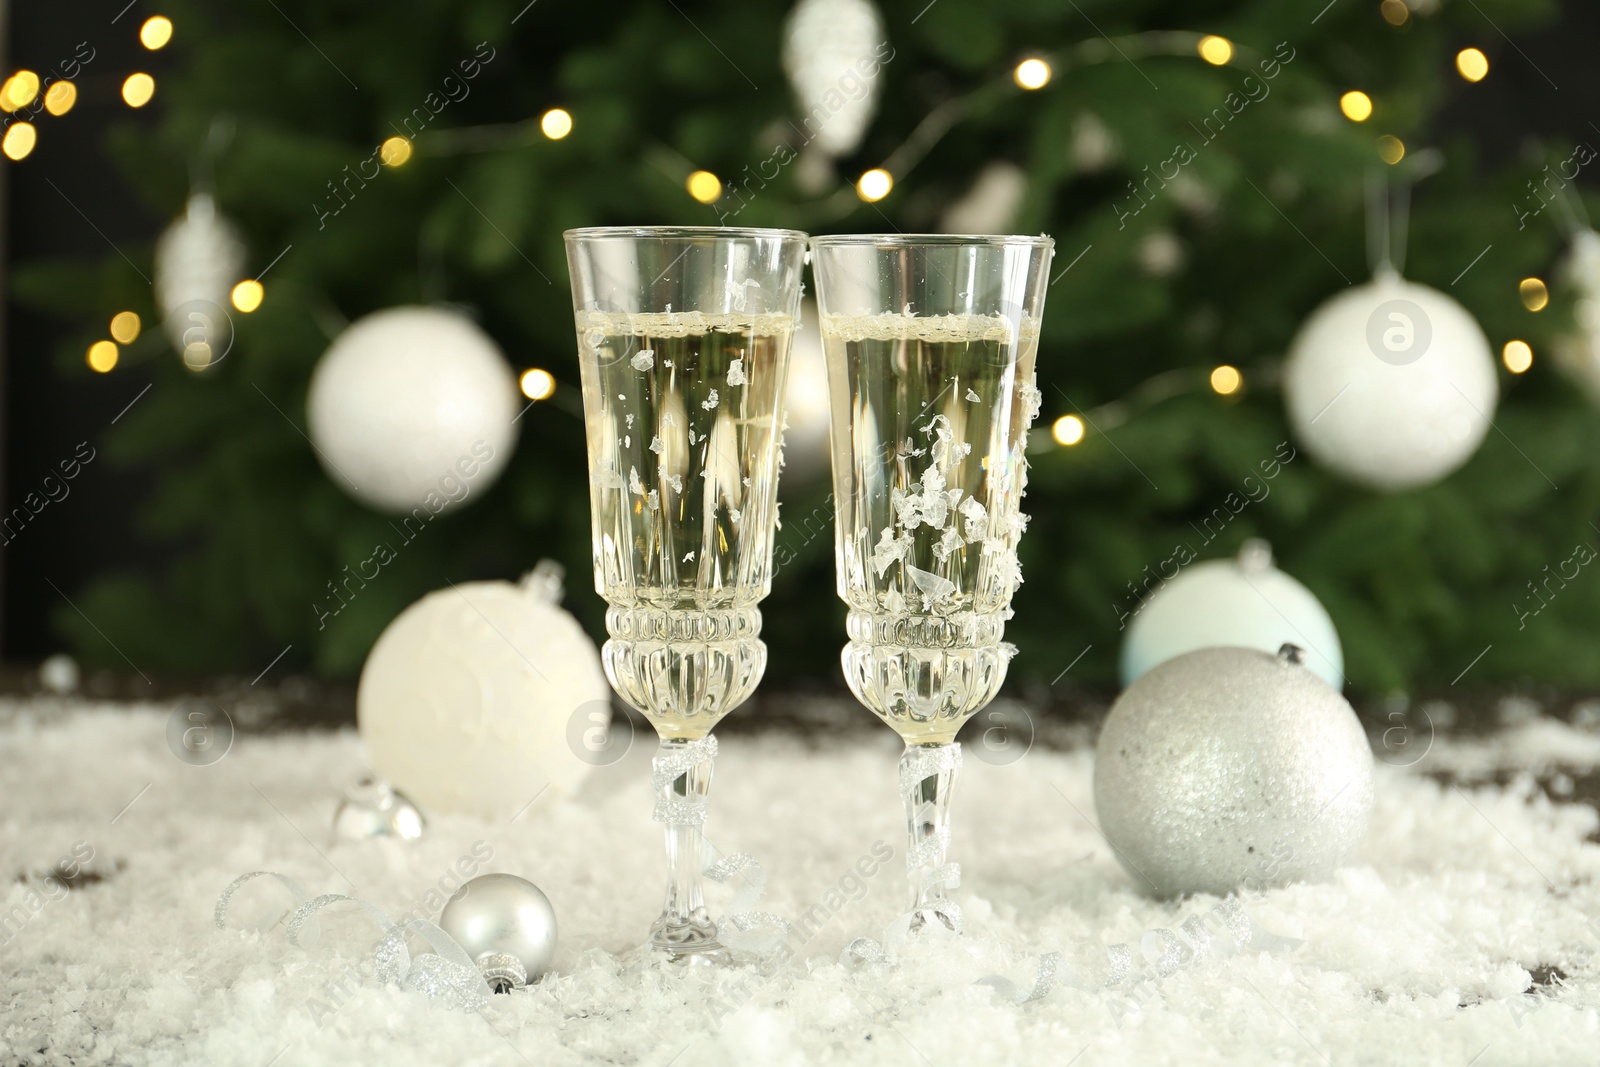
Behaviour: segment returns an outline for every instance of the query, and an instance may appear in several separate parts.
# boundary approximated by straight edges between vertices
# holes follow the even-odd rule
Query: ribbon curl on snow
[[[766,875],[758,860],[747,854],[734,853],[702,869],[704,877],[719,884],[727,884],[743,872],[746,885],[737,889],[726,911],[716,921],[719,941],[732,950],[763,956],[776,951],[789,937],[790,925],[784,918],[757,909],[766,887]],[[654,820],[667,827],[685,827],[703,831],[707,818],[706,796],[675,794],[674,783],[698,765],[715,759],[718,749],[716,738],[710,736],[681,745],[664,746],[652,765],[652,783],[657,796],[653,813]]]
[[[295,880],[275,872],[258,871],[242,875],[225,888],[214,907],[214,921],[218,928],[226,929],[226,914],[233,895],[244,884],[260,876],[274,877],[290,894],[297,905],[289,919],[285,937],[294,946],[305,949],[316,940],[318,914],[332,904],[350,901],[365,911],[384,933],[372,955],[379,980],[395,983],[468,1011],[480,1010],[489,1004],[490,988],[465,950],[443,930],[427,920],[415,919],[397,925],[381,909],[367,901],[341,894],[326,894],[312,898]],[[435,949],[433,953],[412,956],[405,941],[412,932],[421,936]]]

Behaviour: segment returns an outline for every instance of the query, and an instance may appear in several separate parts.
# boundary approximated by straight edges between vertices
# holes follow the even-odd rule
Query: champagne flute
[[[959,881],[959,867],[947,863],[950,794],[961,763],[956,734],[964,721],[994,699],[1015,648],[1001,640],[1013,592],[1021,580],[1015,552],[1026,522],[1019,505],[1026,483],[1025,434],[1041,403],[1033,372],[1052,244],[1049,237],[980,237],[941,235],[857,235],[814,238],[813,257],[829,383],[838,594],[849,608],[842,666],[852,693],[905,740],[899,778],[907,816],[912,931],[936,922],[959,933],[962,916],[947,894]]]
[[[675,960],[713,963],[727,957],[702,895],[703,833],[715,745],[711,727],[753,692],[767,664],[758,603],[770,590],[784,387],[793,330],[798,314],[807,235],[793,231],[727,228],[581,228],[566,233],[584,398],[596,591],[608,602],[603,665],[614,690],[653,724],[661,740],[652,775],[658,794],[654,817],[664,825],[670,874],[664,910],[652,928],[651,944]]]

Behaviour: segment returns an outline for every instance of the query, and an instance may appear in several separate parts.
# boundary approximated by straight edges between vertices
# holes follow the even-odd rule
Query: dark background
[[[6,71],[26,67],[45,75],[86,41],[97,53],[77,81],[79,100],[69,116],[40,120],[40,144],[26,161],[4,164],[6,274],[15,263],[62,256],[97,263],[115,247],[146,250],[167,221],[139,202],[104,150],[110,129],[152,127],[162,103],[163,56],[138,46],[136,27],[160,8],[143,0],[75,0],[71,3],[19,3],[7,9]],[[134,513],[150,477],[96,461],[71,484],[71,507],[49,506],[0,552],[0,656],[12,664],[30,663],[65,647],[49,620],[92,574],[122,567],[154,566],[164,553],[137,534]],[[83,352],[106,328],[106,323],[59,320],[16,303],[7,290],[3,352],[4,498],[7,511],[84,440],[94,447],[110,422],[148,383],[138,372],[92,375],[83,367]],[[1435,139],[1466,135],[1478,145],[1478,159],[1497,164],[1526,151],[1537,137],[1590,130],[1593,145],[1600,143],[1600,81],[1594,77],[1594,46],[1600,39],[1600,5],[1566,0],[1558,24],[1512,41],[1488,32],[1468,42],[1484,48],[1491,60],[1491,76],[1468,96],[1455,78],[1445,91],[1453,94],[1432,133]],[[154,102],[134,112],[120,100],[120,84],[135,69],[153,73],[158,83]]]

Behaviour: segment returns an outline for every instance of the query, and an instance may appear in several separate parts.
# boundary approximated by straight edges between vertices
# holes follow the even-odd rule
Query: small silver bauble
[[[335,811],[333,822],[335,837],[345,840],[363,840],[375,837],[394,837],[403,840],[414,840],[422,836],[426,823],[420,811],[411,800],[375,776],[363,776],[348,788]]]
[[[64,695],[75,691],[78,687],[80,680],[79,666],[73,657],[64,653],[58,653],[45,659],[39,668],[39,679],[42,686],[50,692],[60,695]]]
[[[1240,887],[1263,888],[1324,877],[1357,854],[1366,838],[1373,801],[1373,759],[1365,733],[1346,699],[1303,664],[1303,651],[1286,644],[1277,655],[1244,648],[1206,648],[1178,656],[1153,668],[1128,687],[1113,705],[1097,743],[1094,788],[1101,830],[1137,884],[1161,896],[1205,892],[1223,895]]]
[[[557,936],[556,917],[550,901],[537,886],[515,875],[498,873],[479,876],[465,883],[445,904],[437,924],[462,946],[496,994],[523,987],[545,971],[553,958]]]

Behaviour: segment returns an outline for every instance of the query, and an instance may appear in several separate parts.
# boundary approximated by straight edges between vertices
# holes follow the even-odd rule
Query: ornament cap
[[[495,994],[505,994],[526,986],[528,977],[527,969],[516,957],[502,953],[486,953],[479,956],[476,962],[485,980]]]
[[[1304,665],[1306,658],[1306,653],[1303,648],[1292,643],[1284,643],[1280,648],[1277,654],[1278,659],[1285,664]]]
[[[539,601],[551,605],[559,605],[564,595],[564,568],[562,564],[550,559],[542,559],[521,580],[521,586],[530,596]]]
[[[1263,538],[1249,538],[1242,544],[1237,557],[1237,562],[1241,570],[1250,575],[1266,573],[1274,567],[1274,559],[1270,543]]]

